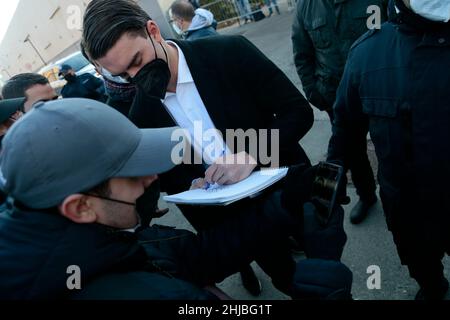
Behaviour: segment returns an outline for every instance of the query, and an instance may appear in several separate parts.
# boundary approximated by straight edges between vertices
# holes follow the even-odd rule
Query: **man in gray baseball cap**
[[[171,156],[179,141],[171,141],[175,128],[139,129],[117,111],[93,100],[67,99],[38,104],[7,132],[0,157],[1,177],[7,193],[12,199],[0,213],[0,299],[40,299],[67,298],[90,299],[210,299],[215,297],[204,287],[221,281],[258,257],[269,259],[265,248],[285,240],[286,229],[298,227],[300,214],[283,204],[280,194],[270,194],[254,204],[261,210],[253,210],[245,215],[233,218],[219,226],[196,235],[188,231],[156,226],[136,230],[139,220],[136,211],[136,201],[157,178],[157,174],[170,170],[175,164]],[[293,262],[286,277],[286,292],[292,296],[302,298],[349,297],[351,285],[351,272],[339,262],[310,259],[295,266]]]
[[[169,170],[176,165],[171,161],[171,151],[178,141],[170,141],[174,128],[147,130],[140,130],[130,123],[125,117],[97,102],[85,99],[68,99],[61,101],[37,104],[30,114],[23,117],[21,125],[11,129],[4,141],[4,152],[1,158],[1,166],[5,184],[5,189],[11,197],[33,209],[51,208],[61,203],[70,195],[79,192],[85,192],[110,179],[152,176]]]

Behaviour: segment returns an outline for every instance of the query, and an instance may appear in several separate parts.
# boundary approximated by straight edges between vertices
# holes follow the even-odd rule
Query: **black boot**
[[[350,214],[350,220],[352,224],[358,224],[362,222],[367,216],[372,206],[376,203],[377,199],[376,197],[369,201],[367,201],[359,200],[357,204],[355,205]]]
[[[448,280],[444,277],[443,276],[440,282],[440,283],[435,286],[421,287],[417,293],[415,297],[415,300],[443,300],[449,288],[449,284]]]
[[[248,265],[248,266],[240,271],[240,272],[242,283],[244,287],[248,292],[254,296],[258,296],[262,293],[262,288],[261,283],[254,272],[254,271],[250,265]]]

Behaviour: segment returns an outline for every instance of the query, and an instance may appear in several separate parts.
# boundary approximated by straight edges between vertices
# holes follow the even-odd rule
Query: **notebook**
[[[248,197],[256,197],[260,192],[274,184],[286,176],[289,168],[278,168],[276,169],[266,169],[253,173],[246,179],[233,185],[221,186],[213,186],[206,190],[202,189],[193,190],[169,196],[165,196],[163,199],[170,203],[192,205],[227,205]]]

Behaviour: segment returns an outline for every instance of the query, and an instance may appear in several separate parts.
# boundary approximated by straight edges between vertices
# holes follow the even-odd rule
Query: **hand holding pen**
[[[214,184],[221,185],[230,185],[241,181],[247,178],[253,172],[257,165],[256,160],[251,156],[245,152],[241,152],[237,154],[225,155],[225,151],[223,156],[216,160],[216,162],[208,168],[205,174],[205,182],[208,183],[210,189]]]

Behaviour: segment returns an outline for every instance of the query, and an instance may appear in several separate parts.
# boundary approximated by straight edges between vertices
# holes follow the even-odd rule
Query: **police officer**
[[[362,35],[368,31],[368,21],[371,21],[368,9],[372,6],[377,6],[381,23],[387,19],[387,0],[349,0],[343,1],[321,0],[300,0],[297,4],[296,15],[294,20],[292,40],[296,67],[309,102],[322,111],[326,111],[332,122],[334,117],[332,108],[336,98],[336,93],[345,65],[348,52],[352,44]],[[353,209],[350,216],[351,222],[355,224],[362,222],[376,201],[376,185],[366,150],[366,146],[362,146],[365,152],[359,153],[361,157],[348,164],[352,174],[352,179],[357,190],[360,200]]]
[[[106,100],[104,84],[102,80],[97,78],[92,75],[88,73],[77,76],[73,68],[69,65],[66,64],[61,67],[60,72],[60,76],[63,76],[67,83],[63,88],[61,94],[63,98],[85,98],[95,100],[102,102]]]
[[[421,285],[415,299],[442,299],[448,289],[448,283],[443,274],[442,256],[450,251],[450,237],[448,231],[450,227],[450,189],[448,183],[450,176],[450,145],[448,141],[450,134],[450,78],[448,74],[450,67],[450,0],[396,0],[392,4],[390,21],[382,26],[381,31],[373,30],[358,41],[351,50],[344,75],[337,94],[333,135],[329,148],[329,158],[349,160],[358,156],[357,152],[362,152],[368,129],[374,142],[379,163],[379,179],[383,204],[388,226],[393,235],[402,264],[407,265],[411,276]]]

